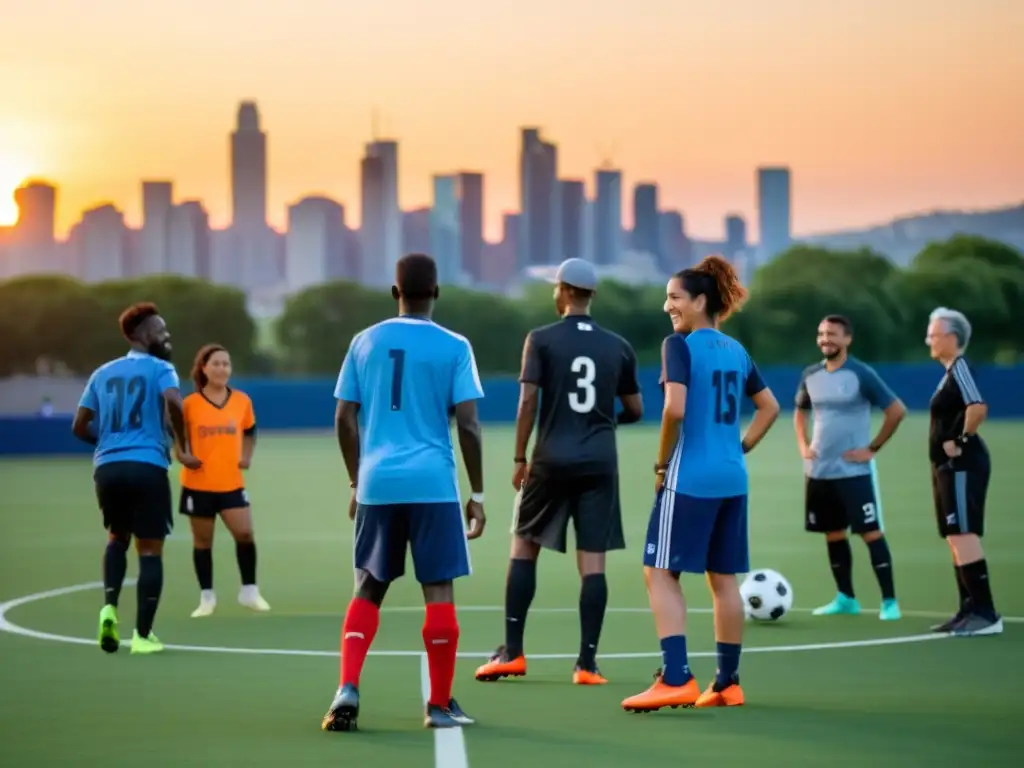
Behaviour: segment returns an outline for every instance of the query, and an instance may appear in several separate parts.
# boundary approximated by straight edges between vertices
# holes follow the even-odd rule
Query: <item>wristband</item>
[[[514,458],[514,463],[517,464],[527,464],[528,462],[526,458],[524,457],[518,457]]]
[[[484,493],[471,493],[470,500],[474,503],[483,505],[484,501]]]
[[[977,436],[969,433],[965,433],[958,437],[956,442],[961,446],[965,446],[971,443],[971,441]]]
[[[751,448],[745,441],[741,441],[741,446],[742,452],[744,455],[750,452]]]
[[[356,489],[357,486],[356,481],[352,480],[354,481],[350,481],[350,489]]]
[[[666,474],[668,468],[668,464],[657,464],[657,462],[654,466],[654,471],[656,475],[662,475]]]

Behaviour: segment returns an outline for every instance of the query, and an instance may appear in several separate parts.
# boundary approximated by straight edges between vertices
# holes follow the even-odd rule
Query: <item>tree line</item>
[[[905,270],[872,250],[840,251],[802,245],[793,247],[756,272],[749,284],[751,298],[744,309],[727,322],[724,330],[742,341],[760,365],[803,364],[816,359],[815,328],[821,317],[832,312],[847,315],[855,326],[855,354],[870,362],[896,362],[928,359],[924,339],[929,312],[941,305],[964,311],[974,326],[971,360],[1010,364],[1024,360],[1024,255],[1007,245],[972,236],[959,236],[927,246]],[[89,285],[60,276],[29,276],[0,283],[0,375],[38,372],[41,362],[82,375],[125,349],[117,325],[118,314],[128,304],[143,300],[157,303],[171,328],[177,363],[185,372],[197,347],[214,340],[229,348],[240,373],[289,375],[335,375],[352,335],[365,327],[395,314],[391,293],[344,282],[321,284],[290,297],[273,327],[274,345],[260,345],[255,321],[248,315],[244,294],[233,288],[175,276],[159,276]],[[434,319],[470,338],[481,370],[494,375],[518,371],[523,338],[530,329],[555,320],[550,286],[532,284],[516,299],[443,286]],[[600,285],[593,309],[594,319],[631,341],[642,364],[655,364],[659,359],[661,341],[671,328],[663,312],[664,286],[633,286],[607,281]]]

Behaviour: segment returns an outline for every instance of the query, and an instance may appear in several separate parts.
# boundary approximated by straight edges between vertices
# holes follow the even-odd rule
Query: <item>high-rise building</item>
[[[596,204],[594,200],[584,199],[581,217],[581,226],[582,230],[581,239],[581,258],[596,264]]]
[[[462,171],[457,175],[459,206],[460,252],[461,269],[472,283],[478,283],[483,279],[484,211],[484,178],[482,173]]]
[[[266,226],[267,216],[267,134],[261,130],[259,111],[254,101],[242,101],[238,107],[235,130],[230,137],[232,200],[232,226],[247,231],[259,231]]]
[[[660,221],[658,203],[658,186],[653,183],[641,183],[634,186],[633,205],[634,224],[632,242],[633,250],[648,254],[654,258],[656,264],[660,265],[662,260]]]
[[[212,276],[211,266],[211,238],[208,213],[200,201],[185,201],[172,207],[167,217],[166,258],[166,272],[210,280]]]
[[[126,238],[127,231],[122,212],[109,203],[84,211],[81,220],[75,230],[75,244],[77,253],[81,279],[87,282],[97,282],[124,278],[127,257]]]
[[[285,278],[286,290],[291,294],[315,285],[343,277],[346,266],[346,231],[344,219],[344,209],[338,202],[322,197],[306,197],[288,208],[288,229],[285,243]]]
[[[402,237],[402,217],[399,199],[399,183],[398,142],[393,140],[374,140],[366,145],[366,155],[377,157],[381,162],[383,184],[381,193],[382,205],[382,234],[383,273],[387,278],[384,284],[390,285],[396,264],[402,255],[403,248]]]
[[[365,285],[380,287],[390,284],[394,276],[394,267],[389,268],[386,257],[385,242],[386,205],[385,200],[385,170],[383,160],[378,156],[369,154],[361,160],[361,200],[360,259],[359,282]]]
[[[667,274],[671,274],[685,268],[693,266],[690,243],[685,231],[685,223],[682,214],[677,211],[662,211],[659,216],[660,237],[663,250],[663,257],[659,263],[662,271]]]
[[[595,262],[600,265],[613,265],[619,262],[622,250],[622,209],[621,190],[622,176],[619,170],[603,169],[596,172],[595,227]]]
[[[460,248],[461,242],[458,189],[458,178],[452,175],[434,175],[433,180],[433,201],[431,210],[430,227],[431,253],[437,264],[439,284],[460,284],[462,277],[462,268]]]
[[[169,181],[142,181],[143,221],[138,249],[137,274],[158,274],[175,270],[170,267],[168,248],[170,217],[173,204],[173,183]]]
[[[584,222],[584,209],[586,202],[584,184],[583,180],[561,180],[559,184],[560,189],[562,254],[563,259],[574,258],[583,258]]]
[[[522,128],[521,133],[520,170],[520,232],[517,245],[517,262],[520,270],[532,265],[550,264],[560,260],[561,244],[560,190],[557,181],[557,146],[541,139],[539,128]]]
[[[731,214],[726,216],[725,221],[726,242],[725,243],[725,254],[728,258],[733,259],[747,248],[747,242],[746,223],[743,217],[737,214]]]
[[[789,247],[791,243],[791,176],[790,169],[786,167],[760,167],[757,171],[759,230],[759,261],[764,262],[770,260]]]
[[[34,181],[26,184],[15,190],[14,199],[19,211],[18,219],[9,236],[8,256],[9,262],[8,271],[13,275],[57,271],[60,267],[55,232],[57,193],[57,187],[41,181]]]
[[[403,212],[403,251],[430,254],[431,245],[430,238],[430,214],[431,210],[428,206]]]

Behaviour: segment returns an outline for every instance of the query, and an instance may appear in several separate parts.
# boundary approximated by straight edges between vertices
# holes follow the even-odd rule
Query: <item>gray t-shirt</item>
[[[872,439],[871,414],[872,406],[885,410],[898,398],[871,367],[852,357],[848,357],[843,366],[829,373],[823,361],[804,369],[794,403],[798,409],[813,411],[813,428],[811,446],[818,458],[804,461],[806,476],[817,479],[838,479],[865,475],[871,472],[871,463],[852,463],[844,460],[841,455],[846,451],[867,447]]]

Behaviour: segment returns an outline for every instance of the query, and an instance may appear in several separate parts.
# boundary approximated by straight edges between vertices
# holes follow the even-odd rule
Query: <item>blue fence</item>
[[[233,383],[252,397],[260,430],[293,430],[328,429],[332,427],[335,404],[333,398],[334,380],[240,379]],[[70,432],[70,416],[0,418],[0,455],[51,455],[88,453],[90,448],[73,438]],[[1024,418],[1024,366],[1008,367],[980,366],[975,371],[976,382],[989,404],[991,418]],[[941,377],[941,369],[935,364],[915,365],[879,365],[877,371],[912,410],[926,410],[932,393]],[[514,419],[518,395],[518,384],[513,377],[488,379],[484,383],[486,397],[480,404],[481,420],[491,423],[509,422]],[[802,369],[787,367],[765,370],[765,379],[785,408],[791,403]],[[663,397],[657,384],[658,370],[648,369],[641,372],[641,384],[645,400],[646,420],[658,420]]]

